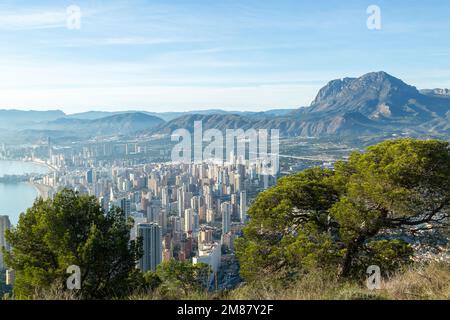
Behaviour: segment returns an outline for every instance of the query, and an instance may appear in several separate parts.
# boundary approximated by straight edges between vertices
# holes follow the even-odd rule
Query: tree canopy
[[[161,279],[161,283],[164,291],[170,292],[171,291],[182,291],[184,296],[188,296],[190,293],[197,292],[208,289],[211,278],[211,270],[209,265],[202,263],[194,264],[188,261],[178,261],[173,259],[162,263],[158,266],[155,274]]]
[[[19,222],[16,228],[6,232],[6,239],[12,247],[11,252],[6,252],[5,259],[7,266],[16,271],[16,280],[14,288],[15,297],[24,299],[32,298],[36,291],[42,290],[56,284],[65,289],[66,280],[70,275],[65,272],[70,265],[79,265],[81,272],[81,290],[76,293],[81,298],[99,299],[104,298],[119,297],[128,292],[128,279],[135,269],[136,263],[142,253],[140,245],[130,240],[131,221],[126,221],[123,213],[119,208],[114,208],[108,212],[104,212],[95,197],[85,196],[70,190],[64,190],[55,196],[53,200],[38,199],[30,209],[20,216]]]
[[[248,211],[250,222],[244,229],[244,237],[238,240],[237,251],[241,266],[241,274],[249,280],[263,274],[282,270],[305,271],[315,268],[336,270],[342,277],[361,272],[361,268],[377,263],[386,273],[409,261],[412,251],[411,246],[395,235],[399,230],[413,235],[419,231],[447,226],[450,210],[450,153],[448,142],[429,140],[400,139],[386,141],[368,148],[366,152],[353,152],[347,162],[337,162],[334,170],[314,168],[280,179],[277,185],[260,194]]]

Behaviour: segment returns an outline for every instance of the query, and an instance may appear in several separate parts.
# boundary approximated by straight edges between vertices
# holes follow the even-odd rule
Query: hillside
[[[57,120],[49,122],[44,125],[45,129],[60,130],[64,130],[76,133],[77,135],[86,136],[122,135],[132,134],[132,133],[153,128],[165,122],[163,120],[157,117],[138,112],[134,113],[127,113],[114,115],[93,120],[88,120],[65,118],[61,118]]]
[[[6,110],[0,110],[0,128],[5,129],[14,129],[18,127],[25,126],[38,122],[49,121],[55,120],[65,116],[65,113],[59,110],[49,111],[38,111]]]

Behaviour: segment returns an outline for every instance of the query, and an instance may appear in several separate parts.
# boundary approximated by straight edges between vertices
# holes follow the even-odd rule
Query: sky
[[[158,112],[215,109],[256,111],[280,108],[295,108],[309,105],[321,87],[331,80],[346,77],[357,77],[372,71],[385,71],[419,88],[450,87],[450,18],[450,0],[423,1],[399,0],[395,1],[279,0],[127,0],[17,1],[1,0],[0,8],[0,109],[42,110],[57,109],[72,113],[94,110],[114,111],[134,109]],[[378,5],[381,15],[380,30],[369,29],[366,22],[372,14],[366,11],[370,5]]]

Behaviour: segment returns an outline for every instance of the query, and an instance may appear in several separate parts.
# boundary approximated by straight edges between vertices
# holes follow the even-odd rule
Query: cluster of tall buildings
[[[249,202],[258,193],[276,182],[276,177],[265,175],[264,163],[244,161],[233,158],[231,162],[216,163],[218,162],[185,164],[177,163],[137,163],[130,160],[101,160],[84,158],[80,155],[69,157],[53,152],[52,157],[59,169],[41,178],[40,183],[50,188],[50,197],[62,188],[70,188],[85,194],[96,196],[105,211],[119,206],[127,217],[133,218],[135,224],[131,232],[131,239],[139,237],[143,240],[144,255],[137,265],[143,271],[154,271],[161,262],[173,259],[182,261],[203,262],[209,264],[215,273],[220,269],[221,254],[234,252],[234,240],[240,235],[247,220],[247,213]]]

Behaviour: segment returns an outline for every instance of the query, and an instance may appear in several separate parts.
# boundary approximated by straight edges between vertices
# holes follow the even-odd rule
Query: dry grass
[[[447,263],[430,263],[432,264],[412,267],[406,271],[393,275],[391,278],[383,280],[382,289],[373,291],[366,288],[363,282],[339,281],[337,277],[332,275],[325,275],[319,272],[306,275],[288,286],[268,279],[245,285],[229,293],[227,298],[232,299],[253,299],[264,300],[268,299],[281,300],[370,300],[376,299],[407,300],[450,299],[450,265]]]
[[[166,290],[159,288],[153,292],[137,292],[129,296],[127,300],[149,300],[174,299],[209,300],[213,299],[234,300],[362,300],[384,299],[399,300],[428,300],[433,299],[450,300],[450,263],[433,263],[425,265],[416,265],[403,272],[399,272],[388,279],[383,280],[382,289],[372,291],[367,289],[364,283],[353,281],[339,281],[336,275],[320,272],[310,273],[301,277],[297,280],[288,282],[278,279],[264,279],[251,283],[244,284],[240,287],[231,291],[220,293],[197,292],[186,296],[177,290]],[[54,286],[49,289],[41,292],[37,292],[33,298],[37,300],[71,300],[76,298],[72,293],[59,287]]]
[[[36,291],[34,295],[33,296],[33,300],[77,300],[77,298],[73,291],[67,290],[61,285],[59,284],[53,284],[49,289]]]
[[[387,281],[383,283],[381,292],[386,295],[389,299],[403,300],[430,299],[441,299],[450,300],[450,264],[446,263],[436,263],[438,262],[423,266],[416,266],[403,273],[399,273]]]

